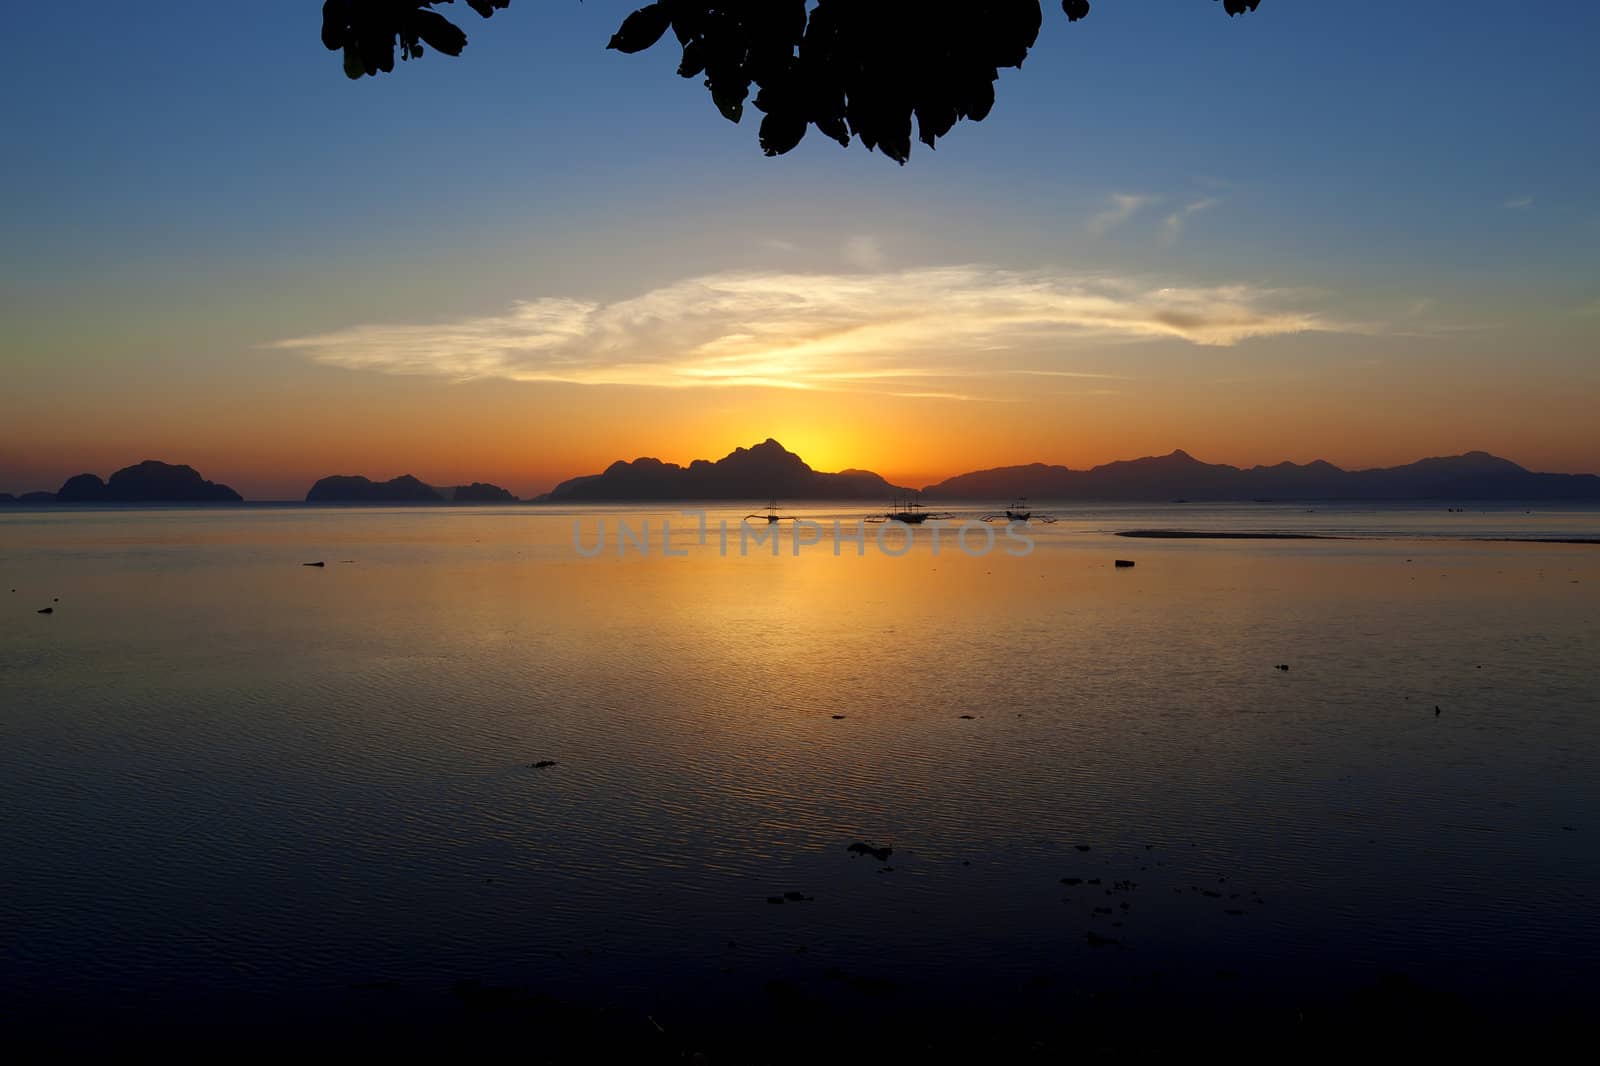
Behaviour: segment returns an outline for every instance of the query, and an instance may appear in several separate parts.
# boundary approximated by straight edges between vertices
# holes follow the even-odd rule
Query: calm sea
[[[1600,537],[1600,511],[1528,505],[1464,509],[1302,505],[1056,507],[1025,555],[1001,533],[986,556],[981,532],[934,552],[929,528],[834,548],[830,524],[819,544],[739,552],[738,509],[712,509],[703,546],[695,517],[629,508],[11,510],[0,514],[0,1012],[6,1026],[186,1024],[199,1017],[283,1025],[329,1017],[445,1018],[493,988],[618,1009],[665,1028],[792,999],[888,1016],[911,1003],[1015,1014],[1145,995],[1283,1018],[1375,982],[1391,981],[1509,1023],[1586,1007],[1600,974],[1600,546],[1477,539]],[[1119,528],[1315,531],[1353,540],[1132,540]],[[649,528],[650,553],[616,551],[621,520]],[[798,504],[794,512],[826,521],[860,512]],[[884,860],[846,850],[855,841],[893,850]]]

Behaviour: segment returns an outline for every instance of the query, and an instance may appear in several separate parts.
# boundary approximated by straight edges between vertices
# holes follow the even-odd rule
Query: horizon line
[[[1169,451],[1109,460],[1088,466],[1072,466],[1068,463],[1040,460],[975,467],[957,472],[919,486],[893,485],[894,489],[923,492],[958,478],[993,472],[1038,467],[1084,473],[1121,463],[1130,463],[1181,456],[1201,466],[1226,467],[1243,472],[1273,469],[1286,466],[1302,469],[1322,464],[1345,473],[1398,469],[1434,460],[1455,459],[1478,455],[1511,463],[1530,475],[1549,474],[1570,477],[1597,477],[1600,473],[1593,470],[1571,472],[1537,470],[1483,448],[1474,448],[1446,454],[1425,455],[1408,461],[1377,466],[1346,467],[1319,457],[1301,462],[1289,459],[1244,465],[1200,459],[1183,447],[1176,447]],[[526,497],[518,497],[520,502],[526,502],[554,491],[561,485],[577,479],[601,476],[614,465],[651,461],[686,471],[696,463],[718,463],[740,452],[771,444],[794,456],[816,474],[837,474],[847,472],[873,475],[889,483],[889,478],[867,467],[850,464],[835,470],[820,470],[805,462],[804,456],[786,447],[773,436],[749,445],[738,445],[717,459],[698,457],[687,462],[669,461],[647,454],[628,459],[616,458],[597,471],[573,474],[557,480],[550,488]],[[437,483],[408,472],[388,478],[371,478],[363,474],[326,474],[316,477],[312,484],[334,477],[361,477],[378,484],[410,477],[432,488],[450,488],[485,481],[477,475],[465,481],[447,479]],[[11,496],[13,504],[28,494],[56,493],[58,489],[0,490],[0,496]],[[302,497],[255,497],[244,502],[273,503],[309,502]],[[160,462],[166,465],[195,467],[189,463],[171,463],[147,458],[116,469],[121,470],[147,462]]]

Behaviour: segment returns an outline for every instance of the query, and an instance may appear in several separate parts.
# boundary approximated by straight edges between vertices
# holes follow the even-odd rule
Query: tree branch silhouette
[[[747,102],[762,114],[758,135],[761,149],[770,157],[793,150],[811,127],[847,148],[854,138],[903,165],[910,156],[913,131],[930,149],[961,120],[980,121],[992,110],[1000,68],[1020,67],[1035,44],[1044,16],[1037,0],[658,0],[628,14],[606,48],[630,54],[652,48],[671,31],[683,51],[677,73],[685,79],[702,78],[718,111],[730,121],[740,122]],[[402,60],[420,58],[427,47],[458,57],[468,43],[466,33],[432,7],[454,0],[325,0],[321,38],[328,49],[343,52],[345,73],[352,79],[394,71],[396,51]],[[1090,14],[1090,0],[1060,0],[1066,18],[1074,23]],[[511,0],[464,0],[483,19],[509,6]],[[1219,0],[1229,17],[1257,9],[1261,0]]]

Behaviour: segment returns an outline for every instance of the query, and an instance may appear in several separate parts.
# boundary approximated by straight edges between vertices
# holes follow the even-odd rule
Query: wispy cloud
[[[1362,332],[1372,332],[1394,337],[1425,338],[1442,338],[1464,333],[1483,332],[1499,328],[1497,323],[1490,321],[1465,321],[1448,316],[1448,312],[1441,312],[1434,297],[1422,297],[1413,299],[1387,319],[1362,327]]]
[[[1191,216],[1218,206],[1223,201],[1214,197],[1205,197],[1193,201],[1166,216],[1163,222],[1162,230],[1163,238],[1170,243],[1175,243],[1181,236],[1186,223]]]
[[[878,240],[869,235],[851,237],[845,244],[844,255],[846,262],[857,268],[865,270],[881,270],[886,260],[884,252]]]
[[[1534,200],[1532,196],[1508,199],[1504,203],[1504,208],[1516,210],[1525,210],[1531,208],[1534,204]]]
[[[1090,232],[1097,235],[1104,235],[1126,221],[1142,208],[1158,201],[1158,197],[1131,194],[1115,193],[1110,198],[1110,206],[1105,210],[1092,216],[1087,223],[1087,227]]]
[[[520,301],[505,313],[431,324],[372,324],[272,342],[269,348],[298,352],[327,365],[461,380],[486,379],[677,387],[725,385],[963,395],[956,380],[1015,375],[1095,376],[1065,364],[1074,344],[1176,339],[1198,345],[1231,346],[1250,338],[1351,328],[1293,304],[1290,293],[1250,286],[1170,287],[1134,279],[1008,271],[980,265],[855,274],[728,273],[692,278],[609,304],[554,296]]]

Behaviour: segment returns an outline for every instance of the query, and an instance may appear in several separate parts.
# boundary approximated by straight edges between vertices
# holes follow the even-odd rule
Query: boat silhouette
[[[1036,514],[1028,502],[1027,497],[1019,497],[1008,507],[1003,512],[986,514],[980,517],[982,521],[991,522],[998,521],[1027,523],[1031,521],[1050,523],[1056,521],[1054,516],[1043,514]]]
[[[916,496],[911,496],[892,501],[888,512],[867,517],[868,522],[899,522],[911,525],[921,524],[929,520],[948,520],[955,517],[954,512],[930,512],[923,510]]]
[[[764,513],[752,513],[745,516],[745,520],[763,520],[768,524],[775,524],[786,519],[792,520],[792,516],[779,515],[776,497],[769,499],[768,510]]]

